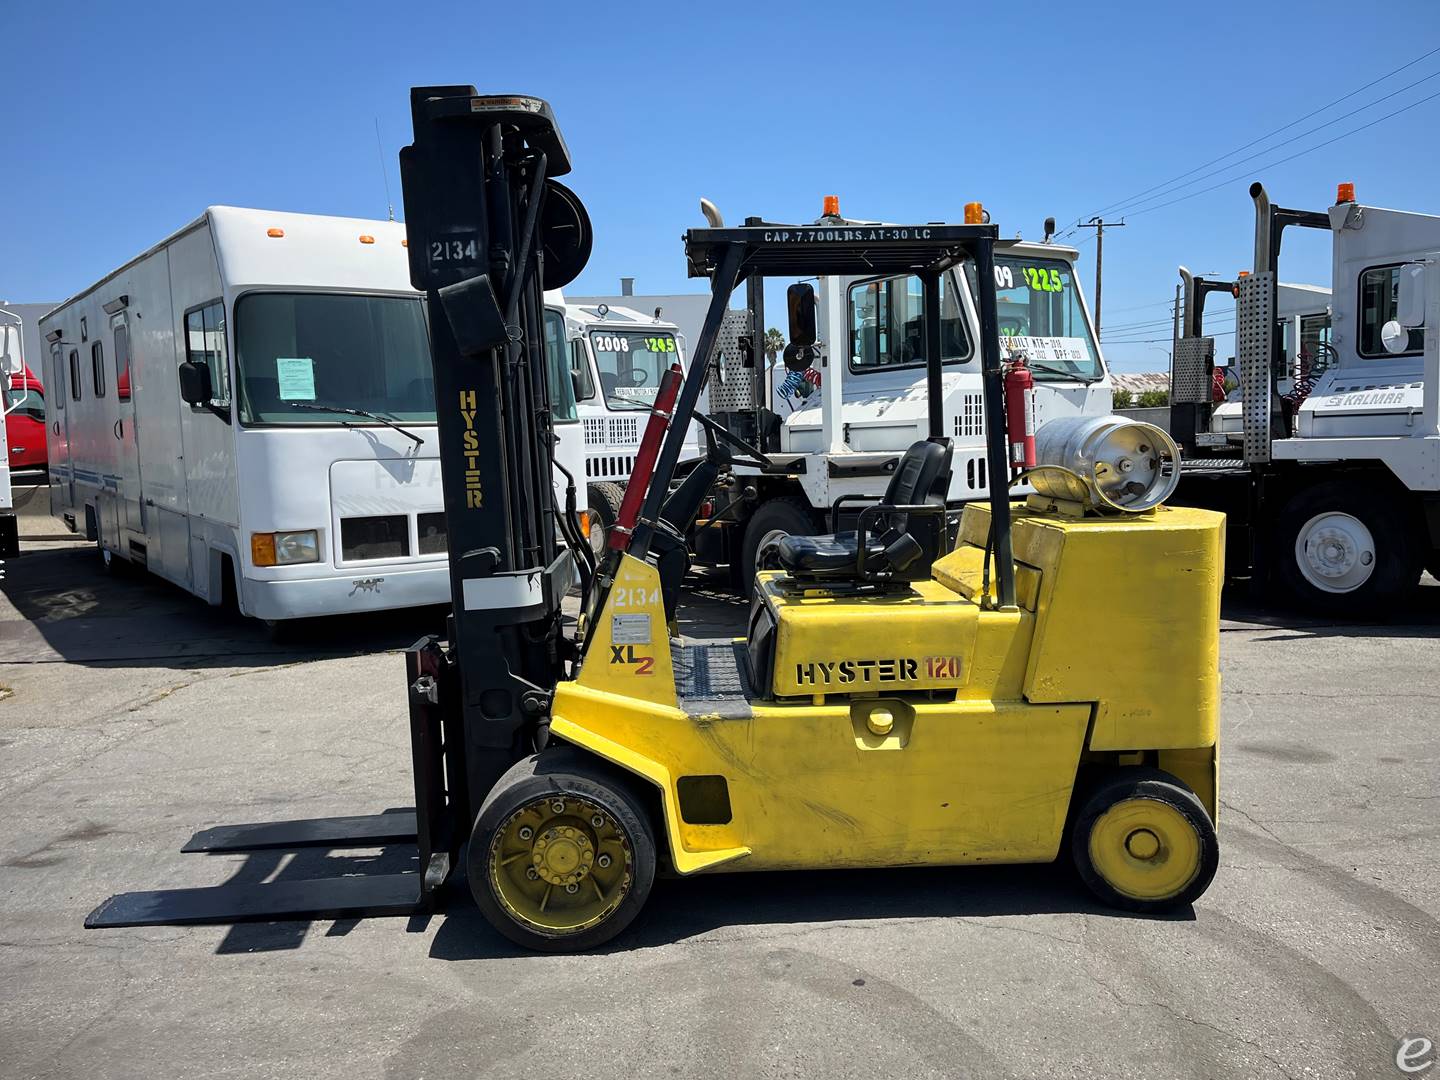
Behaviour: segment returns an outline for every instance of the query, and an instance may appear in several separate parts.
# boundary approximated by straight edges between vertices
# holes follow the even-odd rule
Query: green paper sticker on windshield
[[[316,397],[313,359],[306,357],[298,358],[276,358],[278,389],[279,398],[283,401],[314,401]]]

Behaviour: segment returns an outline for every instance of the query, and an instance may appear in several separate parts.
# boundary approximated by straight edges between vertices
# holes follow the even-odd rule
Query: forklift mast
[[[552,180],[570,171],[569,155],[548,104],[530,96],[480,96],[469,86],[416,87],[410,92],[415,141],[400,154],[412,284],[424,293],[428,309],[453,608],[448,652],[434,638],[420,644],[412,663],[423,694],[464,732],[463,745],[452,748],[451,771],[463,762],[469,792],[479,798],[515,759],[532,750],[554,686],[564,675],[571,651],[561,633],[560,602],[575,579],[572,549],[557,542],[557,530],[570,537],[552,496],[553,434],[544,350],[543,289],[561,287],[578,274],[589,254],[590,226],[578,198]],[[465,809],[466,792],[452,782],[460,811]]]

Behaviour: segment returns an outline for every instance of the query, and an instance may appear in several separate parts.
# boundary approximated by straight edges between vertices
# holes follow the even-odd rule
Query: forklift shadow
[[[720,930],[754,927],[802,927],[810,929],[896,920],[970,919],[1012,915],[1073,914],[1155,921],[1194,921],[1194,909],[1189,905],[1163,916],[1138,915],[1101,905],[1061,864],[1036,865],[737,873],[657,880],[652,895],[634,924],[597,953],[609,953],[664,947]],[[430,948],[431,958],[455,961],[538,955],[509,942],[493,929],[470,900],[464,886],[457,886],[467,897],[447,910]]]
[[[418,882],[418,854],[413,842],[381,845],[371,849],[299,848],[249,851],[234,875],[223,883],[226,888],[241,888],[269,883],[302,883],[308,880],[415,873]],[[299,950],[315,923],[327,921],[317,915],[313,918],[298,918],[232,922],[214,951],[218,955]],[[325,937],[344,937],[362,920],[354,917],[334,918],[325,932]]]

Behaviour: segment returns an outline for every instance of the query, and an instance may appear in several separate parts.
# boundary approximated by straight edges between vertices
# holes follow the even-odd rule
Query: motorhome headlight
[[[251,542],[252,560],[257,567],[285,565],[319,562],[318,534],[316,530],[290,532],[252,533]]]

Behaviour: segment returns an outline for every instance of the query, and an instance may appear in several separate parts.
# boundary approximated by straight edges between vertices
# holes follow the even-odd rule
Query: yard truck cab
[[[941,428],[954,442],[954,466],[945,499],[953,508],[987,496],[990,487],[983,428],[984,393],[979,345],[977,276],[974,261],[964,260],[941,276],[939,295],[943,376],[938,402],[926,394],[925,294],[918,276],[871,273],[821,276],[816,293],[817,342],[805,348],[790,347],[770,366],[754,362],[755,345],[765,321],[763,298],[728,316],[710,381],[711,413],[767,454],[764,465],[737,464],[724,475],[693,542],[701,562],[728,562],[741,587],[751,578],[764,537],[777,530],[796,534],[823,532],[833,504],[882,494],[906,448],[928,431],[931,410],[938,408]],[[1003,363],[1024,355],[1033,381],[1033,419],[1038,425],[1059,417],[1102,416],[1111,412],[1112,386],[1075,268],[1077,250],[1056,244],[1013,241],[997,252],[993,273]],[[880,224],[843,218],[833,195],[815,224],[843,237]]]
[[[590,536],[598,554],[607,530],[614,524],[634,462],[645,420],[665,372],[675,363],[686,364],[686,342],[678,326],[662,319],[660,309],[648,315],[627,306],[573,303],[564,304],[570,367],[584,445],[584,493],[581,500],[588,504],[591,526]],[[701,456],[697,426],[682,461],[690,465]]]
[[[1422,300],[1434,254],[1440,247],[1440,216],[1362,205],[1350,184],[1340,184],[1335,204],[1321,212],[1278,208],[1258,182],[1250,187],[1256,218],[1254,269],[1235,281],[1239,432],[1234,417],[1218,414],[1225,442],[1239,452],[1238,459],[1186,468],[1180,494],[1186,502],[1224,509],[1230,514],[1231,572],[1249,573],[1257,584],[1277,583],[1307,607],[1335,614],[1388,615],[1413,592],[1422,569],[1440,566],[1440,427],[1437,423],[1437,319]],[[1332,268],[1326,320],[1319,289],[1296,311],[1295,288],[1277,283],[1283,230],[1291,226],[1324,230],[1331,234]],[[1175,356],[1177,398],[1193,397],[1185,387],[1212,380],[1214,344],[1188,316]],[[1412,298],[1410,310],[1400,312],[1402,292]]]

